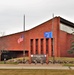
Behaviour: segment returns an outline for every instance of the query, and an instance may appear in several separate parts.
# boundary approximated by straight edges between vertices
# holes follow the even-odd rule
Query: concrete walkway
[[[71,67],[63,66],[59,64],[47,64],[49,65],[45,64],[41,65],[43,64],[35,64],[37,65],[33,64],[20,64],[16,65],[12,64],[0,64],[0,69],[62,69],[67,70],[65,69],[70,70],[74,70],[74,67]]]

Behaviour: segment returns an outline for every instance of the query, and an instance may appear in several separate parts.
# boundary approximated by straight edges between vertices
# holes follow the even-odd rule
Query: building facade
[[[0,38],[0,48],[1,54],[3,50],[5,50],[9,52],[10,53],[12,53],[12,55],[15,55],[10,57],[22,57],[23,55],[23,54],[26,56],[30,56],[32,54],[48,54],[49,57],[52,57],[54,52],[54,56],[57,57],[73,57],[74,55],[72,55],[68,54],[68,50],[70,49],[71,44],[70,40],[72,36],[72,34],[71,34],[74,28],[74,23],[71,22],[60,17],[54,17],[54,18],[47,21],[27,31],[17,33],[1,37]],[[45,32],[52,32],[53,34],[53,38],[45,38],[44,35]],[[22,39],[18,42],[18,41],[20,38],[24,38]],[[25,52],[25,54],[24,53]]]

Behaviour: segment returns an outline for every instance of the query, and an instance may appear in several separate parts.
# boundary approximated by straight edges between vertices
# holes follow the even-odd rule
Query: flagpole
[[[24,40],[23,41],[23,56],[25,60],[25,14],[24,16],[24,20],[23,31]]]
[[[52,37],[53,40],[52,41],[53,45],[52,50],[53,48],[52,54],[53,52],[53,65],[55,63],[55,59],[54,50],[54,14],[51,16],[53,17],[52,22],[52,33],[53,39]]]

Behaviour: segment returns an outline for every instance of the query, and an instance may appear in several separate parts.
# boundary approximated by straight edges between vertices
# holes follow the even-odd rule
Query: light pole
[[[24,16],[24,20],[23,31],[23,56],[25,60],[25,14]]]
[[[52,25],[52,50],[53,48],[52,52],[53,60],[53,65],[55,63],[55,59],[54,50],[54,15],[53,13]]]

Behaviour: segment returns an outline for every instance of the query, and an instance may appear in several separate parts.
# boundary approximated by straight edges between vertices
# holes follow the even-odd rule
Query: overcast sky
[[[52,16],[53,12],[55,16],[60,16],[74,23],[74,0],[0,0],[0,35],[1,33],[1,32],[5,32],[5,35],[7,35],[23,31],[23,18],[25,13],[25,20],[26,30],[30,29],[48,20],[52,18]]]

